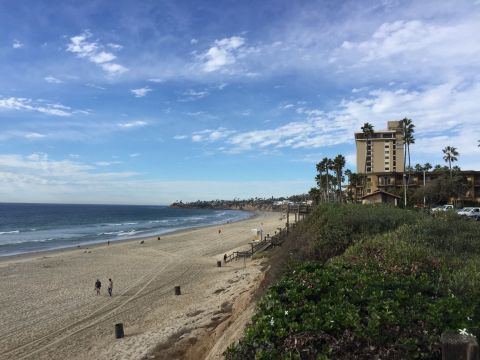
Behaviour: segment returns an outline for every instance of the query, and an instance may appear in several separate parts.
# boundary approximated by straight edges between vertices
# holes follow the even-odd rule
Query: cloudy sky
[[[164,204],[177,200],[281,196],[306,192],[314,185],[315,165],[322,157],[345,154],[348,167],[355,172],[355,150],[353,134],[367,121],[382,130],[390,119],[412,118],[416,126],[416,142],[412,147],[412,162],[443,163],[441,149],[447,145],[458,147],[461,168],[480,170],[480,64],[480,0],[428,1],[317,1],[313,0],[215,1],[120,1],[87,1],[9,0],[0,2],[0,202],[42,202]]]

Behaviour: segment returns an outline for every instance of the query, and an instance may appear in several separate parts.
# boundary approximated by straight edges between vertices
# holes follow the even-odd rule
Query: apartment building
[[[404,170],[404,150],[403,135],[401,127],[401,121],[388,121],[386,130],[375,131],[372,135],[367,138],[362,132],[355,132],[355,138],[357,154],[357,173],[364,179],[354,184],[350,184],[348,190],[352,195],[354,201],[359,201],[364,196],[378,192],[391,192],[395,189],[400,190],[404,188],[403,172]],[[467,190],[465,194],[451,201],[468,204],[476,204],[480,203],[480,171],[461,171],[459,174],[463,177],[467,185]],[[444,171],[439,171],[429,172],[425,174],[412,171],[410,174],[408,188],[413,189],[421,188],[425,182],[427,184],[437,178],[449,174]]]
[[[364,174],[383,172],[394,173],[398,172],[402,173],[404,169],[404,151],[403,136],[401,128],[401,121],[388,121],[386,130],[374,131],[373,135],[367,137],[361,132],[356,132],[355,137],[357,157],[357,173]]]

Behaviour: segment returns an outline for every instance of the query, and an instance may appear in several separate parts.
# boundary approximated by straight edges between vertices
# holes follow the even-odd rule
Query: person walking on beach
[[[112,296],[113,286],[113,282],[111,278],[109,278],[108,288],[107,289],[110,297]]]
[[[100,295],[101,283],[99,279],[97,279],[95,283],[95,288],[97,296],[98,295]]]

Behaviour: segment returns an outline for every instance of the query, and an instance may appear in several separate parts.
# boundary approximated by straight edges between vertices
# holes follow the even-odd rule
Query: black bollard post
[[[175,286],[175,295],[181,295],[181,290],[180,286]]]
[[[221,266],[221,261],[217,261],[217,267],[221,267],[222,265]]]
[[[454,334],[442,333],[440,340],[442,348],[442,360],[456,360],[460,359],[471,360],[479,360],[479,348],[477,340],[475,336],[469,335],[458,334]]]
[[[116,339],[123,338],[124,336],[123,323],[118,323],[116,324],[115,325],[115,337]]]

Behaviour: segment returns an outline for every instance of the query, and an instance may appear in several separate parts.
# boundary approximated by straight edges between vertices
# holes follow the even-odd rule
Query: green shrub
[[[468,222],[455,216],[431,217],[400,210],[376,207],[336,206],[320,206],[307,221],[296,229],[295,241],[303,240],[316,249],[315,257],[322,261],[309,261],[298,264],[270,289],[260,301],[255,315],[242,340],[225,351],[226,359],[368,359],[376,357],[384,359],[437,359],[441,357],[439,340],[442,332],[464,329],[480,337],[480,249],[477,249],[480,238],[480,227],[478,223]],[[320,253],[337,254],[345,251],[342,255],[325,262]],[[374,218],[381,215],[382,219],[375,223]]]
[[[367,205],[362,206],[350,204],[324,204],[317,207],[311,215],[294,230],[293,239],[301,248],[302,260],[308,259],[324,261],[334,256],[340,255],[347,247],[356,242],[376,234],[394,230],[401,225],[414,223],[425,214],[393,208],[389,206]]]

